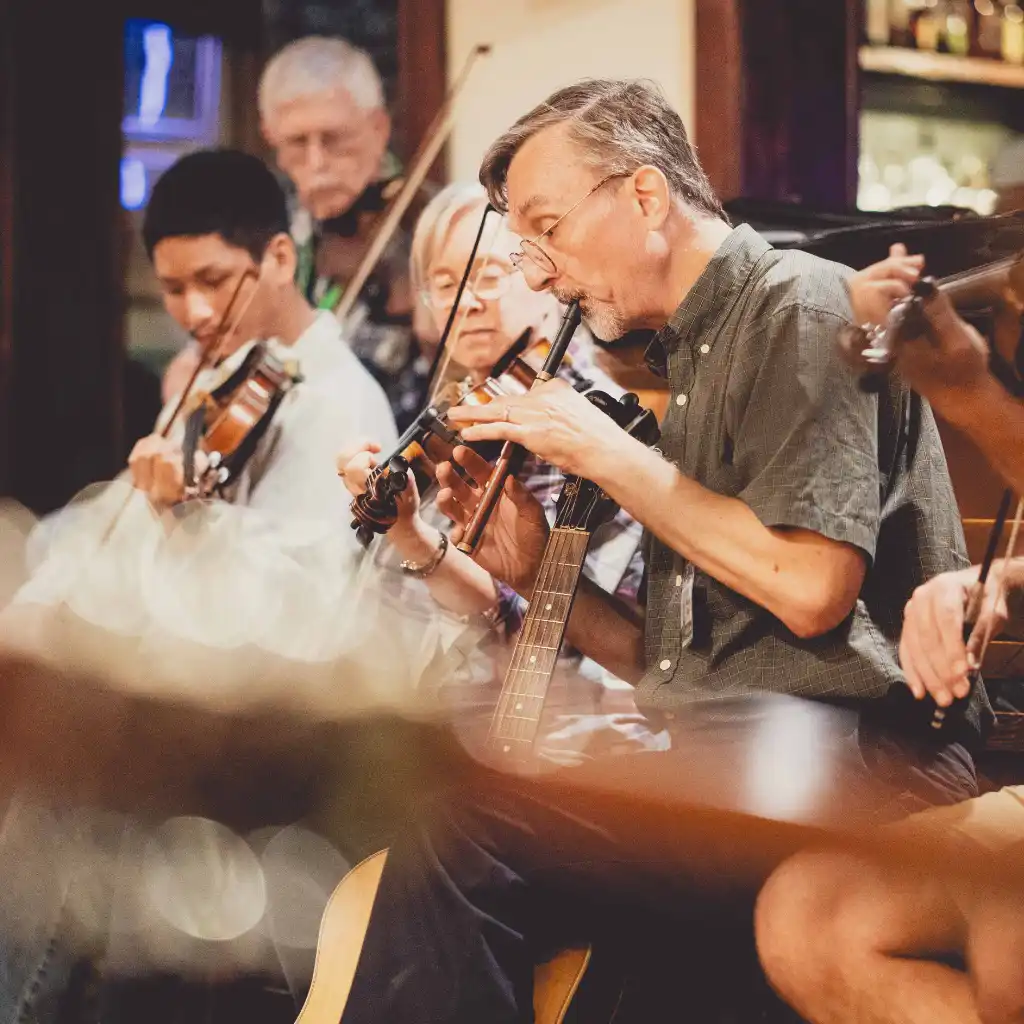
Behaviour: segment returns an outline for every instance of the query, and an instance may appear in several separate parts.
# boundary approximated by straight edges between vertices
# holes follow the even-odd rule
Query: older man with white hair
[[[276,153],[277,164],[294,185],[298,207],[291,226],[300,251],[299,282],[310,301],[328,309],[339,302],[386,205],[401,187],[400,164],[388,148],[392,129],[381,79],[369,55],[343,39],[312,36],[289,43],[269,61],[260,80],[258,99],[263,134]],[[352,346],[387,387],[410,358],[413,305],[408,278],[409,232],[399,229],[361,295],[362,322],[349,333]]]

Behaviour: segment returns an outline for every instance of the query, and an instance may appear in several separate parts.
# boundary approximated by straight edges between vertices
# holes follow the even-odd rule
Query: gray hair
[[[362,110],[372,110],[384,107],[384,94],[381,80],[369,54],[341,38],[309,36],[297,40],[285,46],[270,59],[262,73],[258,90],[258,105],[261,118],[266,119],[278,105],[312,94],[335,88],[345,90]]]
[[[537,133],[553,125],[566,124],[570,138],[579,148],[584,161],[600,176],[632,173],[645,164],[657,167],[665,176],[672,192],[697,211],[727,221],[722,205],[700,163],[679,114],[670,106],[660,88],[652,82],[624,80],[589,79],[559,90],[517,121],[490,146],[481,164],[480,179],[494,207],[507,211],[507,177],[510,164],[522,145]]]
[[[410,278],[415,295],[425,291],[427,275],[454,224],[475,209],[481,216],[488,197],[483,188],[475,183],[456,182],[448,185],[432,198],[423,210],[416,223],[411,244],[410,269]]]

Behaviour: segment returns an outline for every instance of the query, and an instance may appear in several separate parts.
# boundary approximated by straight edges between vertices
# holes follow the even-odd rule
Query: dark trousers
[[[539,958],[569,941],[607,939],[625,955],[643,960],[645,946],[677,970],[677,1002],[667,1020],[690,1007],[690,978],[711,979],[721,995],[730,995],[744,975],[735,965],[752,959],[752,911],[758,889],[775,865],[808,838],[792,821],[767,824],[749,776],[752,767],[766,773],[769,794],[773,770],[785,771],[787,735],[777,745],[781,764],[751,762],[751,730],[732,722],[725,741],[696,749],[684,739],[675,750],[614,759],[615,773],[642,780],[648,774],[656,790],[668,779],[701,778],[706,805],[691,799],[684,814],[668,800],[636,801],[579,786],[588,768],[571,769],[546,778],[518,778],[479,770],[423,807],[419,822],[391,847],[343,1024],[517,1024],[532,1021],[533,969]],[[810,815],[817,822],[838,808],[824,805],[884,777],[889,812],[902,805],[904,811],[970,797],[976,788],[970,756],[956,744],[911,759],[890,736],[856,729],[850,737],[828,737],[826,748],[848,742],[853,749],[827,765],[802,764],[808,773],[833,771],[841,760],[843,780],[819,792]],[[735,764],[728,761],[729,741],[738,745]],[[754,814],[718,812],[725,805]]]

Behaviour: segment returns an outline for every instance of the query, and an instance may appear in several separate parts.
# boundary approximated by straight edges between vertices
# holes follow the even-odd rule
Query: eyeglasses
[[[511,280],[511,272],[492,269],[467,282],[464,292],[472,293],[477,299],[483,302],[500,299],[508,290]],[[431,282],[423,293],[423,297],[426,302],[438,309],[450,308],[454,303],[459,284],[457,281],[448,280],[441,282]]]
[[[284,139],[278,144],[278,155],[286,165],[295,166],[309,161],[311,148],[316,144],[328,159],[352,159],[362,156],[366,150],[370,134],[369,125],[363,124],[347,130],[338,130],[330,129],[291,136]]]
[[[629,177],[633,172],[615,172],[604,177],[542,233],[532,239],[522,241],[522,249],[510,254],[509,259],[514,267],[523,271],[523,262],[527,257],[546,276],[554,275],[557,271],[556,264],[538,243],[542,239],[553,232],[556,227],[589,197],[595,193],[608,182],[616,178]]]

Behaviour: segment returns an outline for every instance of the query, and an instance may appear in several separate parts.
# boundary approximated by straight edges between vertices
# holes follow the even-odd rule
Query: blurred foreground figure
[[[993,894],[984,887],[987,877],[956,885],[942,876],[902,872],[891,866],[847,855],[813,851],[793,858],[774,874],[760,896],[757,914],[757,947],[768,976],[780,993],[807,1019],[817,1024],[857,1021],[869,1024],[1017,1024],[1024,1019],[1024,892]],[[988,373],[985,340],[957,315],[945,294],[925,300],[925,336],[902,343],[896,365],[897,371],[953,424],[966,432],[1015,488],[1024,486],[1024,406]],[[1024,622],[1024,558],[995,561],[980,614],[968,643],[964,639],[965,610],[978,578],[978,567],[941,575],[920,586],[906,605],[899,655],[911,690],[919,698],[928,693],[943,707],[967,695],[981,637],[991,629],[995,636],[1010,616]],[[912,837],[916,828],[945,829],[966,851],[985,851],[993,875],[1024,858],[1024,787],[1015,785],[950,808],[928,811],[894,827]],[[864,319],[879,320],[856,302],[880,288],[894,298],[906,296],[906,279],[917,276],[900,255],[861,279],[853,299]]]
[[[5,642],[75,668],[125,659],[146,687],[227,702],[243,681],[256,688],[268,662],[293,659],[291,686],[312,701],[327,688],[322,677],[360,630],[362,641],[375,635],[376,591],[355,595],[358,544],[346,528],[348,495],[334,473],[334,452],[370,430],[391,444],[397,434],[382,390],[345,344],[332,314],[314,312],[295,284],[296,249],[289,235],[285,195],[271,172],[258,159],[230,150],[191,154],[171,167],[155,187],[144,221],[144,237],[169,313],[192,334],[209,365],[195,382],[192,399],[208,393],[240,372],[257,342],[302,377],[272,409],[261,433],[252,433],[247,460],[214,500],[188,501],[183,447],[184,415],[177,419],[166,438],[155,432],[136,443],[125,479],[101,486],[38,526],[28,542],[28,578],[0,619]],[[12,926],[10,940],[25,951],[8,962],[7,999],[27,999],[39,1011],[63,985],[62,974],[77,945],[64,913],[71,881],[40,866],[37,930],[27,937]],[[35,846],[12,809],[0,856],[14,864],[33,859]],[[176,396],[163,411],[157,428],[167,424],[178,403]],[[389,637],[389,652],[406,650],[396,632]],[[209,463],[201,446],[195,454],[200,475]],[[416,644],[426,646],[432,635],[422,626]],[[387,679],[393,664],[383,659],[380,678]],[[30,905],[16,922],[19,928],[32,916]],[[113,865],[99,877],[121,879]],[[241,281],[231,316],[224,316]]]
[[[576,648],[636,686],[638,707],[666,724],[674,749],[609,760],[608,775],[632,776],[636,790],[675,778],[682,790],[703,765],[689,738],[701,736],[702,711],[740,737],[773,693],[845,706],[847,762],[863,785],[884,790],[874,807],[880,820],[976,793],[970,748],[986,712],[981,692],[963,728],[931,745],[896,659],[900,612],[913,591],[928,575],[965,565],[962,533],[934,422],[927,408],[898,386],[876,397],[863,393],[838,362],[836,332],[851,321],[845,268],[802,253],[775,251],[749,228],[731,229],[674,111],[645,83],[596,80],[563,89],[526,115],[491,146],[480,177],[522,243],[510,257],[532,289],[579,302],[591,330],[610,339],[639,328],[661,328],[647,355],[669,380],[670,398],[658,452],[648,449],[561,380],[448,415],[467,441],[511,440],[565,472],[594,482],[647,529],[646,606],[641,617],[584,579],[572,609],[566,636]],[[674,981],[688,991],[696,980],[742,999],[751,966],[753,900],[767,866],[740,833],[694,835],[689,843],[670,843],[672,814],[644,821],[581,791],[589,766],[540,781],[499,776],[472,780],[424,806],[422,819],[390,849],[343,1021],[517,1024],[533,1019],[533,968],[537,957],[571,938],[587,941],[612,932],[641,959],[648,947],[676,951]],[[529,495],[512,482],[503,493],[476,555],[480,565],[527,597],[534,593],[547,533]],[[482,470],[455,453],[476,484],[451,474],[439,505],[463,528],[479,500]],[[830,709],[812,704],[799,750],[839,742],[820,723]],[[747,780],[767,802],[784,773],[765,767]],[[798,794],[786,789],[777,798],[803,807]],[[771,749],[785,752],[784,730]]]

